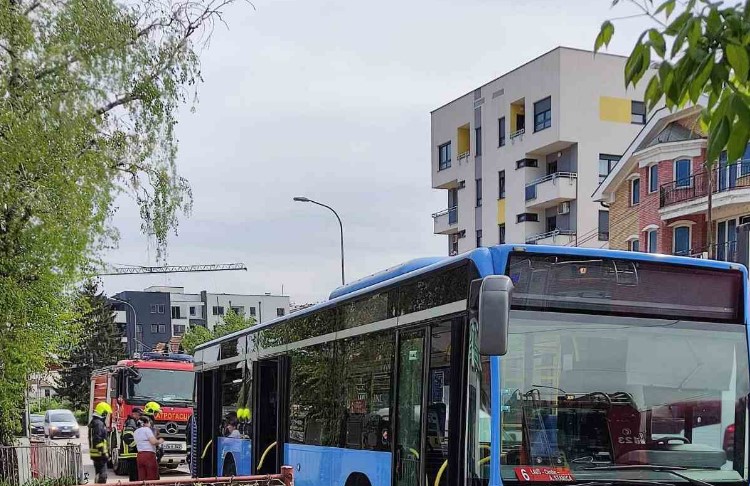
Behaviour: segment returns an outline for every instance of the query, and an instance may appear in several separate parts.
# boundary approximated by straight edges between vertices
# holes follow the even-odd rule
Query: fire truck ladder
[[[218,271],[223,271],[248,270],[244,263],[229,263],[227,264],[213,264],[191,265],[153,266],[135,266],[107,267],[96,274],[102,276],[115,275],[131,275],[148,274],[171,273],[207,272]]]

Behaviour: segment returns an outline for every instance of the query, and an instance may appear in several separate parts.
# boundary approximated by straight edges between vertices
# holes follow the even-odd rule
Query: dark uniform
[[[120,455],[120,460],[124,461],[124,464],[129,476],[129,481],[138,481],[138,474],[136,462],[137,452],[134,436],[134,432],[138,427],[138,421],[133,415],[129,415],[124,425],[122,437],[122,451]]]
[[[107,483],[107,478],[108,446],[107,439],[107,430],[103,418],[94,414],[88,426],[89,454],[93,462],[96,474],[96,483]]]

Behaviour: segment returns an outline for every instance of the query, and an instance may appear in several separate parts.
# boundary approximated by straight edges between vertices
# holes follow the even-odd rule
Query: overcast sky
[[[168,263],[177,264],[244,262],[249,271],[104,278],[106,293],[141,289],[154,284],[184,286],[188,292],[279,293],[283,290],[296,303],[321,301],[340,283],[338,225],[333,215],[323,208],[291,201],[300,194],[336,207],[344,223],[347,280],[353,280],[415,257],[447,254],[447,237],[433,235],[431,213],[447,207],[447,194],[430,188],[430,111],[559,45],[590,49],[603,20],[633,12],[625,7],[610,8],[611,0],[253,0],[257,11],[240,0],[226,14],[229,30],[219,26],[203,56],[203,83],[196,113],[185,111],[180,120],[178,165],[182,174],[190,180],[194,194],[194,214],[180,223],[179,235],[170,239]],[[155,265],[155,251],[139,230],[140,223],[132,202],[123,200],[114,222],[122,234],[118,249],[105,255],[105,260],[114,264]],[[609,52],[627,54],[647,22],[637,19],[620,22]]]

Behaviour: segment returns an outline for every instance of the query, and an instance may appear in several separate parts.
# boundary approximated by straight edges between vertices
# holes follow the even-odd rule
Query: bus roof
[[[514,251],[564,255],[577,255],[590,258],[618,258],[636,261],[658,262],[692,266],[700,268],[729,269],[741,270],[747,279],[747,271],[742,264],[687,257],[616,250],[545,245],[506,244],[490,247],[481,247],[453,257],[422,258],[409,261],[374,274],[338,288],[331,292],[329,300],[273,320],[213,340],[197,346],[197,351],[237,337],[246,334],[254,333],[295,317],[300,317],[377,290],[453,265],[461,261],[470,260],[475,264],[481,277],[492,274],[505,263],[509,254]]]

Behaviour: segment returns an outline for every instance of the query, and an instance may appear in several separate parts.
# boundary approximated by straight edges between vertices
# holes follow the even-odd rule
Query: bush
[[[74,410],[74,415],[77,421],[80,425],[87,425],[89,420],[88,414],[88,410],[76,410],[75,412]]]
[[[42,413],[48,410],[55,409],[72,409],[71,405],[68,401],[55,397],[47,397],[39,399],[31,399],[29,403],[29,409],[30,413]]]

